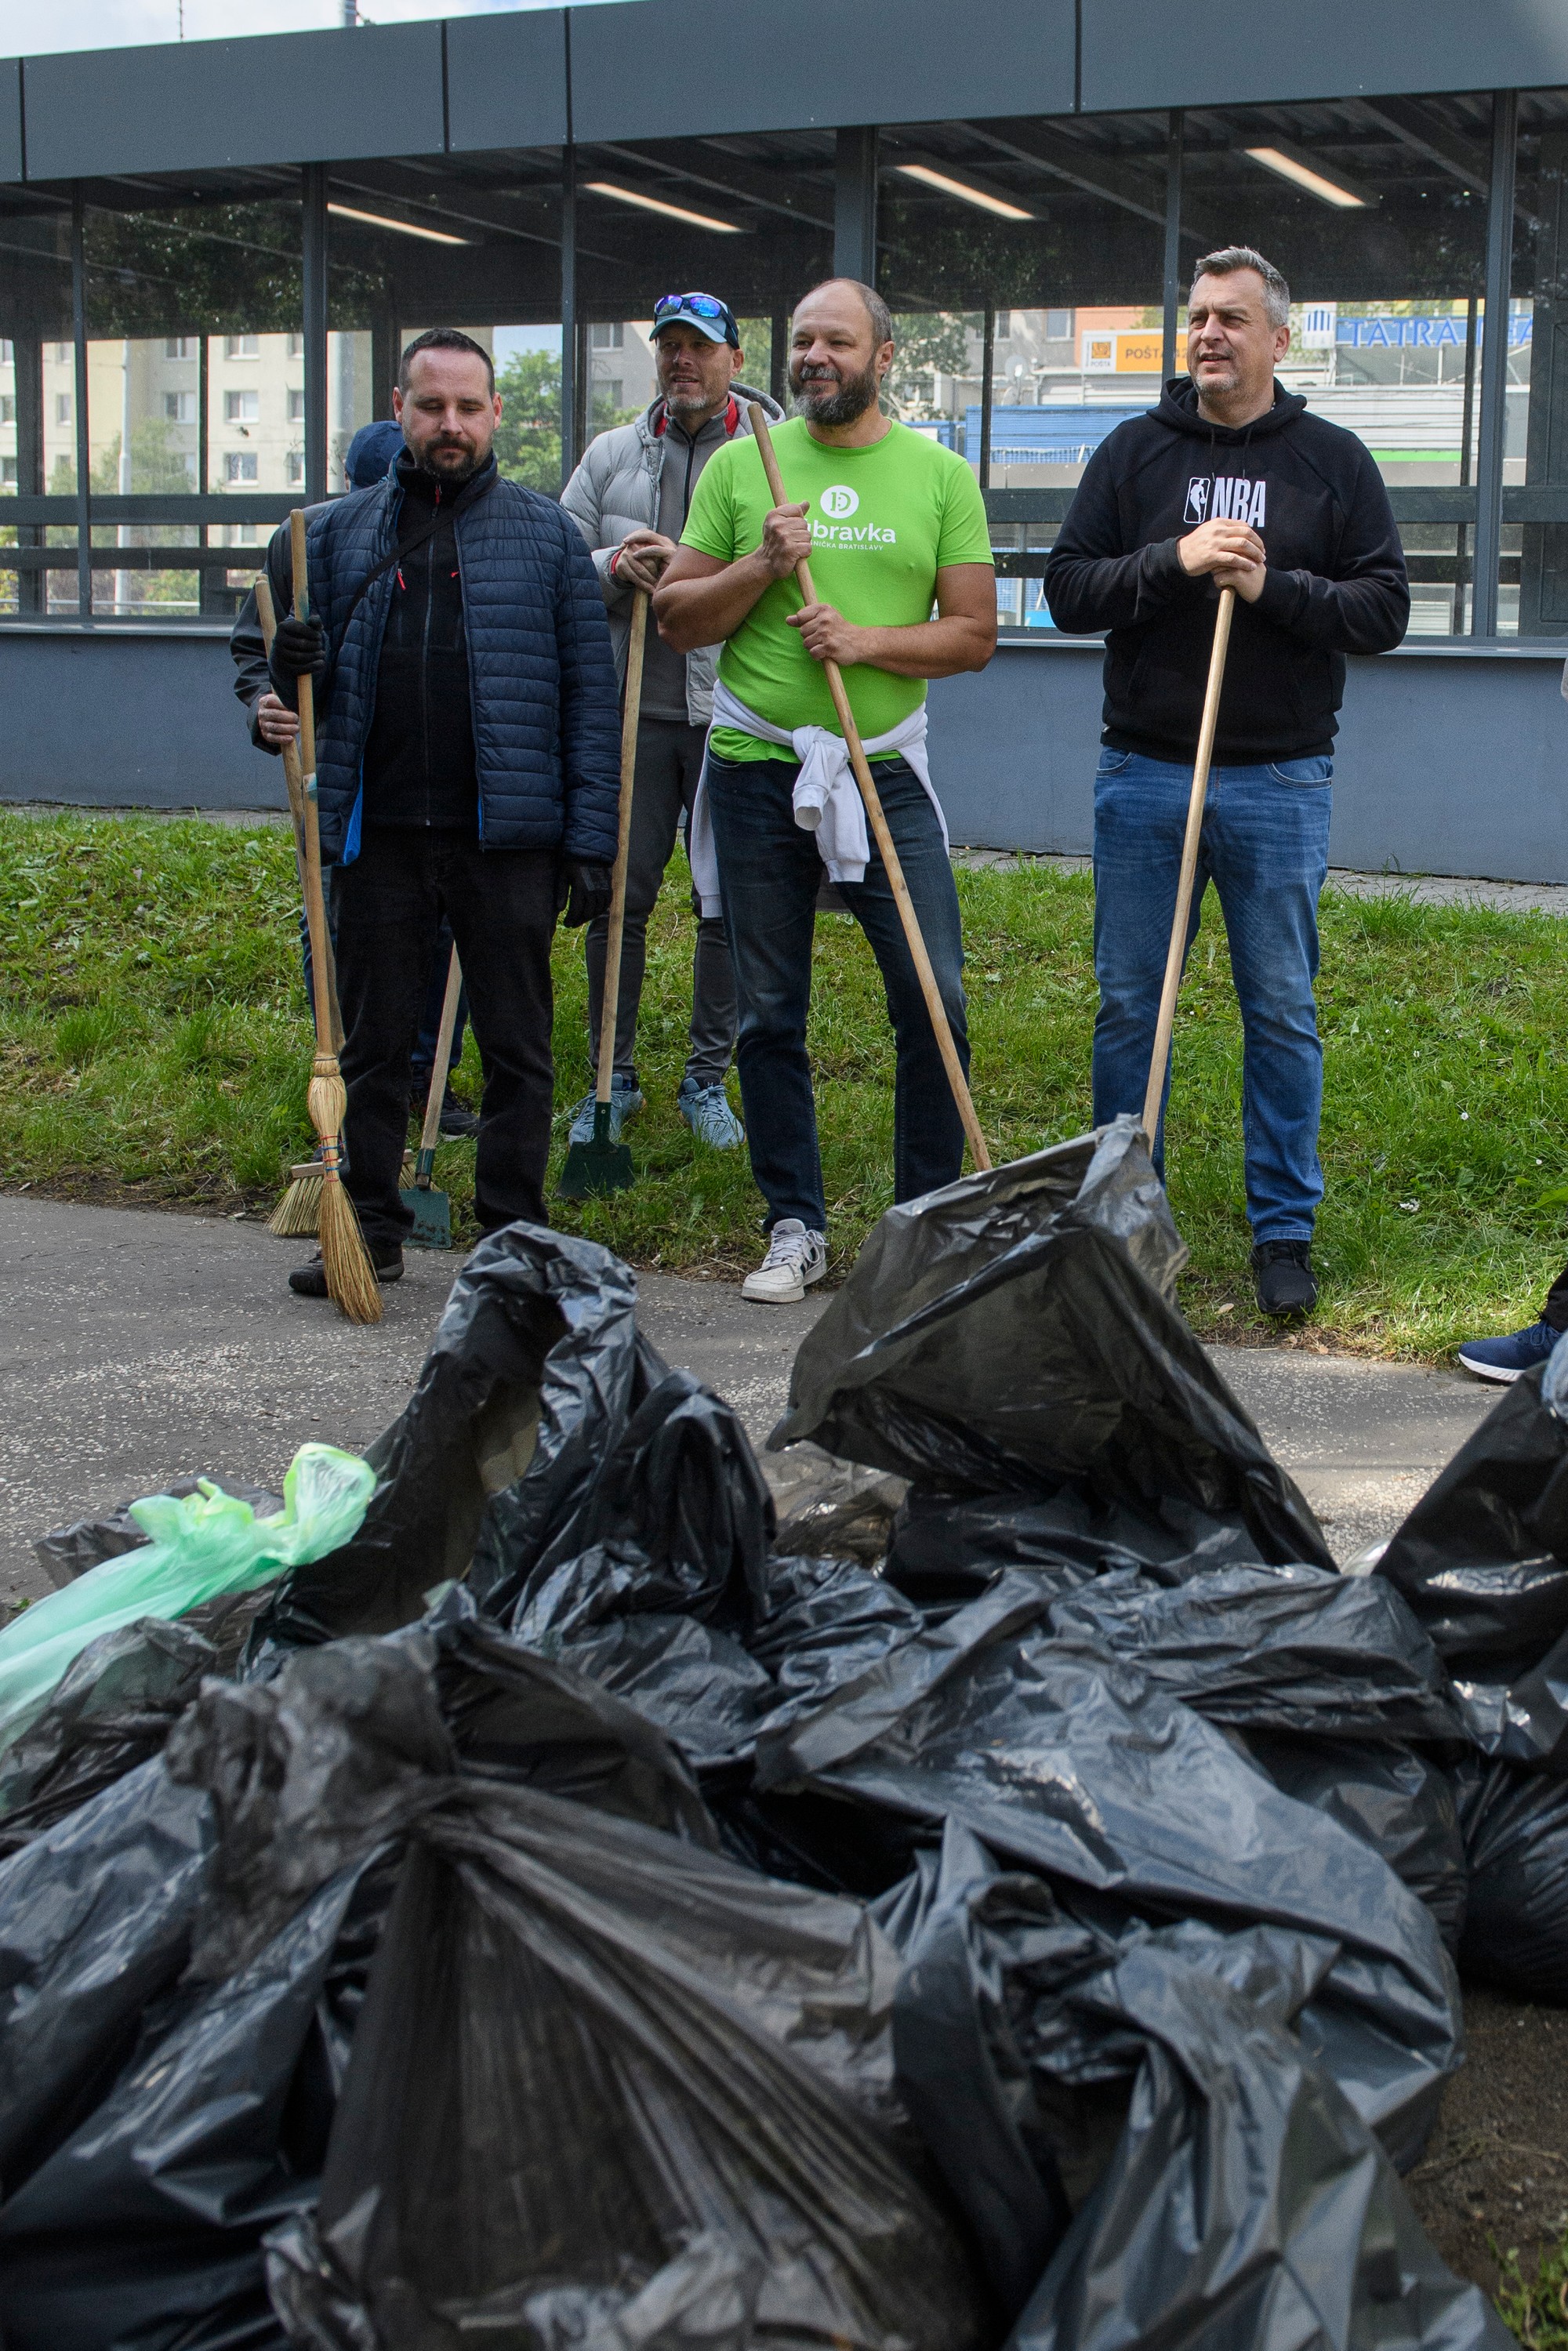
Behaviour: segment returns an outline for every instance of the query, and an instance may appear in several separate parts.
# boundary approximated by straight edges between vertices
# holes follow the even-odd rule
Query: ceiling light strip
[[[708,231],[725,234],[742,234],[739,225],[699,213],[609,182],[594,181],[581,183],[586,191]]]
[[[463,246],[473,241],[455,235],[391,217],[370,213],[330,200],[326,208],[329,214],[375,228],[391,231],[447,246]]]
[[[925,164],[901,163],[894,167],[903,174],[977,207],[996,216],[1020,222],[1033,220],[1033,214],[990,193]]]

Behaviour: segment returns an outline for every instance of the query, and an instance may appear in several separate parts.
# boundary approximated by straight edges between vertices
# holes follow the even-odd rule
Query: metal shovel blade
[[[570,1200],[612,1193],[632,1187],[636,1180],[630,1147],[610,1140],[611,1103],[604,1100],[595,1103],[593,1138],[588,1143],[571,1143],[557,1186],[558,1196]]]
[[[426,1186],[401,1191],[402,1203],[412,1211],[413,1219],[413,1228],[404,1237],[403,1247],[444,1251],[452,1247],[449,1196]]]

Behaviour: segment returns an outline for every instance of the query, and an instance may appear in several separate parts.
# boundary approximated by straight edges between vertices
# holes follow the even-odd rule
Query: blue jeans
[[[1255,1242],[1311,1238],[1324,1186],[1317,1149],[1322,1098],[1322,1050],[1316,1029],[1313,986],[1319,961],[1316,907],[1327,870],[1333,763],[1326,756],[1273,764],[1214,768],[1207,787],[1186,948],[1197,935],[1207,883],[1214,881],[1224,919],[1244,1033],[1242,1103],[1247,1207]],[[1095,969],[1101,996],[1093,1040],[1093,1118],[1097,1126],[1121,1113],[1141,1113],[1150,1065],[1192,778],[1192,768],[1104,747],[1094,784]],[[1163,1100],[1155,1161],[1163,1175]]]
[[[737,1060],[753,1176],[767,1202],[766,1226],[795,1217],[811,1229],[825,1230],[826,1216],[806,1030],[810,988],[816,899],[825,872],[811,832],[795,824],[791,800],[800,768],[789,759],[731,763],[708,754],[707,791],[738,1005]],[[873,842],[863,882],[837,885],[876,955],[895,1039],[894,1192],[900,1202],[953,1182],[961,1172],[964,1135],[885,872]],[[953,875],[936,813],[916,776],[901,758],[875,762],[877,785],[964,1068],[968,1066],[959,913]]]

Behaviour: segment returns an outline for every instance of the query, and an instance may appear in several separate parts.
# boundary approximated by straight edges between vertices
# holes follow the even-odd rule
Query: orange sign
[[[1082,334],[1081,368],[1086,372],[1159,374],[1162,365],[1164,339],[1158,330],[1134,330],[1086,329]]]

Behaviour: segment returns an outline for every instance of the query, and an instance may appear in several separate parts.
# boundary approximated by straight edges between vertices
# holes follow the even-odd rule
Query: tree
[[[495,453],[499,471],[508,477],[554,497],[560,488],[560,413],[561,371],[559,353],[544,350],[514,352],[497,379],[504,410],[495,435]]]
[[[940,375],[955,378],[963,376],[967,368],[968,319],[961,313],[934,312],[894,316],[895,352],[884,392],[883,406],[930,408],[934,401],[936,378]]]

